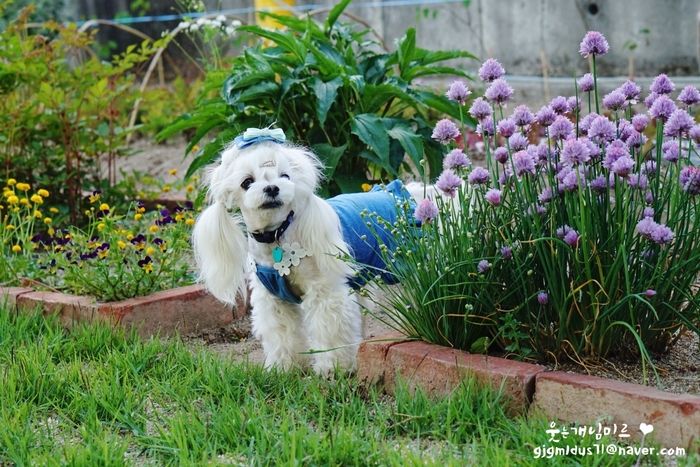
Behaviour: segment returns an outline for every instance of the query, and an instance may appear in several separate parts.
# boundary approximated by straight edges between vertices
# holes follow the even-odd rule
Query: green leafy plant
[[[222,81],[219,76],[208,77],[201,100],[193,111],[183,115],[158,136],[163,138],[191,128],[195,131],[187,152],[209,135],[215,136],[203,146],[189,169],[189,175],[214,160],[225,144],[247,127],[262,127],[273,124],[284,129],[289,139],[312,148],[325,163],[329,192],[357,191],[364,181],[397,176],[406,160],[410,160],[412,170],[422,174],[423,169],[438,170],[442,155],[439,146],[428,139],[431,130],[430,113],[437,111],[459,118],[459,108],[442,95],[415,86],[415,81],[426,76],[449,74],[463,76],[465,72],[443,64],[446,60],[474,57],[466,51],[429,51],[416,46],[415,30],[409,29],[392,53],[383,52],[381,45],[370,37],[368,30],[357,30],[355,26],[337,21],[350,1],[343,1],[332,9],[324,23],[308,18],[270,15],[287,29],[280,31],[271,31],[252,25],[239,27],[237,31],[248,33],[258,44],[248,48],[234,60],[230,74]],[[212,97],[211,92],[220,86],[220,95]]]
[[[0,170],[5,177],[14,177],[47,189],[69,209],[73,221],[77,220],[84,191],[107,187],[115,182],[117,158],[126,154],[129,112],[140,92],[134,88],[133,69],[147,60],[160,45],[160,41],[132,45],[110,62],[101,61],[91,50],[95,34],[80,32],[74,24],[66,25],[50,22],[43,24],[41,29],[52,37],[29,33],[27,22],[32,10],[30,6],[21,12],[18,18],[0,33]]]

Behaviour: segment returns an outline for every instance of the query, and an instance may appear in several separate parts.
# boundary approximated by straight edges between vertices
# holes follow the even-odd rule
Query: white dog
[[[362,337],[362,320],[359,306],[350,286],[360,283],[357,268],[341,257],[351,254],[357,262],[382,271],[377,235],[391,243],[386,231],[367,227],[367,218],[359,216],[365,206],[391,223],[396,220],[396,202],[410,197],[398,183],[394,190],[340,196],[326,201],[315,195],[322,167],[317,158],[308,150],[287,144],[282,130],[250,129],[222,153],[221,161],[209,174],[209,198],[211,203],[198,218],[193,233],[193,242],[201,279],[216,298],[228,303],[235,303],[237,296],[244,293],[247,281],[251,284],[252,323],[254,336],[261,340],[265,355],[265,366],[285,369],[310,363],[316,372],[328,375],[336,366],[350,371],[354,368],[357,349]]]

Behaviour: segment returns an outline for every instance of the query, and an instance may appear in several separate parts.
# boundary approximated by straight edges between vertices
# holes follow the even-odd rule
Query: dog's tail
[[[246,266],[247,262],[247,240],[242,230],[240,221],[230,215],[222,202],[215,202],[203,211],[199,216],[193,229],[193,243],[196,261],[200,272],[199,279],[216,298],[226,303],[236,304],[237,295],[245,291]]]

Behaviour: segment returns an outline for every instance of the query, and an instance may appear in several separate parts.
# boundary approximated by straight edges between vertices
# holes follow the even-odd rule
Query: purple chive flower
[[[481,80],[487,82],[492,82],[502,77],[505,73],[503,66],[496,60],[492,58],[488,58],[482,65],[478,70],[478,74]]]
[[[625,155],[616,160],[612,165],[611,169],[613,173],[621,177],[627,177],[633,168],[635,164],[633,159],[629,156]]]
[[[549,150],[545,144],[541,144],[536,146],[534,145],[529,145],[527,150],[533,157],[536,161],[540,163],[546,163],[549,157]]]
[[[653,204],[654,200],[654,197],[652,192],[651,191],[647,191],[645,195],[645,202],[648,204]]]
[[[534,115],[526,105],[518,105],[514,110],[512,117],[511,117],[515,124],[520,127],[525,127],[531,124],[534,120]]]
[[[649,111],[650,115],[654,118],[659,119],[665,121],[669,118],[676,109],[676,107],[672,100],[666,95],[659,95],[654,101]]]
[[[655,213],[654,209],[651,207],[645,207],[643,211],[643,217],[648,217],[653,218],[653,217]]]
[[[535,161],[531,154],[524,150],[520,150],[513,155],[513,163],[517,175],[521,176],[527,173],[534,175],[535,173]]]
[[[533,205],[535,206],[530,205],[525,213],[529,216],[538,215],[542,216],[546,214],[547,211],[545,207],[541,205],[537,204]]]
[[[652,160],[646,160],[641,166],[641,173],[642,173],[650,177],[652,177],[657,174],[656,173],[656,161]]]
[[[487,202],[494,206],[497,206],[501,204],[501,198],[502,194],[501,190],[495,189],[492,188],[487,191],[484,196]]]
[[[479,261],[478,265],[477,266],[477,270],[480,274],[484,274],[486,272],[491,268],[491,263],[490,264],[486,259]]]
[[[586,163],[590,160],[590,155],[588,145],[577,139],[569,139],[564,142],[562,151],[561,152],[561,160],[566,164],[573,166]]]
[[[655,101],[660,95],[661,94],[651,93],[644,99],[644,104],[648,110],[649,109],[650,109]]]
[[[674,234],[670,228],[663,224],[656,223],[651,217],[646,217],[639,221],[636,227],[637,232],[644,237],[660,245],[669,243],[674,239]]]
[[[481,97],[475,99],[470,108],[469,113],[474,119],[478,120],[482,120],[492,115],[492,109],[488,102]]]
[[[438,121],[436,125],[432,134],[432,138],[438,141],[443,144],[448,144],[459,136],[461,135],[457,127],[451,120],[447,119],[443,119]]]
[[[514,151],[520,151],[526,149],[529,143],[528,139],[520,133],[515,133],[508,138],[508,142],[511,150]]]
[[[658,293],[653,289],[647,289],[644,293],[644,294],[647,298],[651,298],[655,296]]]
[[[510,99],[513,94],[513,88],[510,87],[504,79],[500,78],[492,82],[485,92],[485,98],[491,102],[496,103],[501,105],[506,103]]]
[[[549,103],[549,107],[558,115],[562,115],[570,111],[568,104],[567,98],[562,96],[557,96]]]
[[[625,105],[626,97],[622,92],[618,90],[614,90],[608,94],[604,96],[603,101],[603,106],[608,109],[614,111],[618,110]]]
[[[631,148],[638,148],[643,146],[647,142],[647,137],[643,134],[633,130],[625,141],[625,143]]]
[[[426,223],[431,221],[436,218],[438,214],[438,210],[437,206],[433,200],[427,199],[422,199],[416,208],[414,215],[415,219],[422,223]]]
[[[646,175],[642,174],[630,174],[627,179],[628,185],[633,188],[637,188],[641,190],[646,190],[648,186],[648,179]]]
[[[586,73],[577,81],[579,88],[582,92],[591,92],[594,88],[594,79],[591,73]]]
[[[594,112],[591,112],[582,118],[579,122],[579,129],[581,133],[585,133],[587,134],[590,128],[591,124],[595,118],[599,117],[599,115]]]
[[[629,156],[630,154],[629,149],[625,143],[618,139],[611,142],[606,146],[605,157],[603,161],[603,167],[607,169],[611,169],[614,162],[620,158],[624,156]]]
[[[571,121],[567,117],[560,115],[555,120],[549,128],[549,133],[551,138],[556,139],[563,140],[568,139],[571,134],[573,133],[574,127]]]
[[[515,133],[516,129],[516,125],[512,119],[504,119],[499,122],[497,126],[498,133],[503,137],[508,138]]]
[[[493,120],[490,118],[484,118],[486,119],[480,120],[475,131],[478,134],[484,136],[492,136],[495,134],[495,130]]]
[[[575,96],[570,96],[567,100],[567,105],[571,112],[577,112],[581,107],[581,103],[580,99]]]
[[[695,143],[696,144],[700,145],[700,125],[695,124],[689,131],[689,136]]]
[[[576,247],[578,244],[580,238],[579,233],[572,229],[566,233],[563,239],[570,247]]]
[[[583,175],[581,171],[572,169],[568,167],[564,167],[557,175],[557,177],[561,182],[561,187],[564,191],[569,192],[576,191],[579,187],[579,180],[583,179]]]
[[[511,247],[507,246],[502,246],[500,250],[501,255],[504,259],[508,260],[512,259],[513,254],[512,249]]]
[[[602,175],[597,177],[589,182],[589,187],[594,191],[598,192],[602,192],[607,191],[609,186],[607,177]]]
[[[690,116],[686,110],[680,109],[676,109],[668,119],[664,128],[664,136],[681,137],[688,134],[688,133],[695,123],[694,119]]]
[[[598,116],[592,121],[588,130],[588,137],[594,142],[599,144],[614,140],[616,133],[616,129],[614,123],[604,116]]]
[[[461,185],[463,180],[452,171],[448,169],[443,171],[436,182],[436,187],[450,197],[454,198],[457,190]]]
[[[443,169],[456,169],[465,168],[472,164],[462,150],[458,149],[454,149],[446,155],[443,161]]]
[[[682,91],[678,94],[677,100],[690,107],[691,106],[700,103],[700,91],[694,86],[689,85],[684,87]]]
[[[457,80],[452,82],[447,92],[446,93],[446,97],[451,100],[457,102],[461,105],[465,105],[467,98],[471,93],[464,82],[461,80]]]
[[[556,118],[556,114],[551,107],[547,106],[543,106],[537,113],[535,117],[536,121],[543,127],[549,127],[554,122]]]
[[[500,163],[505,164],[508,159],[508,152],[506,148],[504,147],[499,147],[494,150],[493,155],[495,160]]]
[[[638,132],[643,132],[646,128],[649,123],[649,118],[644,114],[636,114],[632,119],[632,124],[634,129]]]
[[[629,104],[636,104],[640,96],[641,92],[641,88],[637,84],[630,80],[628,80],[618,89],[625,97],[625,101]]]
[[[663,159],[669,162],[674,163],[679,160],[680,151],[679,144],[678,140],[674,139],[669,139],[662,144],[662,155]]]
[[[503,167],[503,172],[500,174],[499,179],[499,184],[501,185],[505,185],[510,178],[513,177],[513,170],[511,164],[505,164]]]
[[[545,204],[549,202],[553,199],[553,191],[551,187],[546,187],[538,196],[538,201],[541,203]]]
[[[587,57],[590,55],[603,55],[607,53],[609,49],[609,45],[605,37],[600,32],[594,31],[588,31],[586,34],[580,44],[579,52],[583,57]]]
[[[475,167],[471,172],[468,177],[468,182],[473,185],[484,184],[488,182],[490,177],[488,170],[482,167]]]
[[[548,304],[549,302],[549,296],[546,292],[542,291],[540,291],[537,295],[537,300],[539,304],[543,306]]]
[[[555,233],[558,238],[563,239],[566,234],[567,233],[573,229],[569,226],[565,224],[560,227],[556,229]]]
[[[690,195],[696,195],[700,194],[700,168],[691,166],[689,166],[682,169],[679,177],[679,181],[682,187],[683,191],[687,192]]]
[[[670,80],[666,74],[659,74],[653,81],[650,87],[650,92],[661,95],[670,94],[675,88],[674,83]]]

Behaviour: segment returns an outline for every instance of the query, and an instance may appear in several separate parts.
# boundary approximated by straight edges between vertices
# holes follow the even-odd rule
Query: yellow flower
[[[48,217],[44,218],[44,223],[48,225],[50,225],[52,222],[52,218]]]
[[[122,249],[126,248],[127,244],[124,241],[120,240],[117,243],[118,247],[121,249]]]
[[[192,147],[192,152],[196,153],[197,152],[200,150],[200,146],[196,144]]]
[[[100,232],[102,232],[106,226],[104,223],[99,223],[97,226],[97,230]]]
[[[166,193],[170,191],[171,191],[171,186],[166,184],[162,187],[162,191]]]
[[[371,185],[367,183],[363,183],[361,186],[361,190],[362,188],[363,192],[367,192],[371,190],[372,186]]]
[[[7,189],[6,188],[3,192],[3,196],[6,198],[7,198],[15,194],[14,191]]]
[[[134,219],[138,221],[139,220],[143,217],[143,214],[139,213],[137,213],[134,215]]]
[[[19,212],[20,208],[19,210],[19,207],[14,207],[12,210],[13,213],[15,213]]]
[[[89,196],[89,200],[90,204],[93,204],[100,200],[100,193],[93,193],[93,194]]]
[[[181,212],[177,214],[176,214],[174,219],[175,219],[176,222],[179,222],[183,220],[185,216]]]
[[[106,203],[102,203],[101,205],[100,203],[99,210],[102,211],[108,211],[110,210],[110,206]]]
[[[25,183],[17,183],[16,186],[18,190],[27,192],[31,187],[29,184]]]
[[[168,174],[173,176],[177,175],[178,169],[174,168],[169,170],[168,169]]]
[[[17,181],[13,178],[11,178],[7,180],[7,185],[9,186],[13,186],[17,184]]]
[[[87,217],[90,217],[92,214],[91,210],[85,210],[84,213]]]
[[[146,209],[144,208],[146,207],[140,206],[142,207],[138,207],[136,211],[138,213],[144,213]]]
[[[130,241],[130,239],[131,241],[134,237],[133,233],[130,232],[126,234],[126,239]]]
[[[29,205],[29,200],[25,197],[20,199],[20,204],[27,206]]]
[[[53,236],[55,235],[55,229],[52,227],[50,227],[47,231],[48,235]]]
[[[194,225],[195,222],[194,219],[190,218],[188,218],[185,222],[186,225],[190,226]]]
[[[147,255],[153,255],[155,253],[155,249],[154,248],[149,246],[145,251]]]
[[[17,244],[16,244],[12,246],[11,250],[15,253],[20,253],[22,250],[21,246]]]
[[[151,233],[155,233],[159,231],[159,227],[156,225],[152,225],[149,228],[149,230]]]
[[[39,189],[37,192],[37,194],[45,198],[48,197],[49,197],[49,192],[45,189]]]
[[[33,203],[38,204],[43,204],[43,199],[40,195],[36,194],[33,194],[30,199]]]
[[[40,210],[35,210],[33,215],[34,215],[35,218],[40,219],[44,216],[43,215]]]
[[[147,263],[142,266],[143,270],[147,273],[151,273],[153,270],[153,266],[151,262]]]
[[[12,195],[8,197],[7,202],[8,204],[13,205],[17,204],[19,202],[19,198],[15,195]]]
[[[11,231],[15,230],[17,228],[14,226],[15,225],[9,224],[5,226],[6,230]]]
[[[187,193],[192,193],[194,190],[195,189],[194,185],[190,184],[188,184],[186,188]]]
[[[49,211],[54,214],[57,214],[59,212],[58,208],[52,207],[48,209],[50,210]]]

